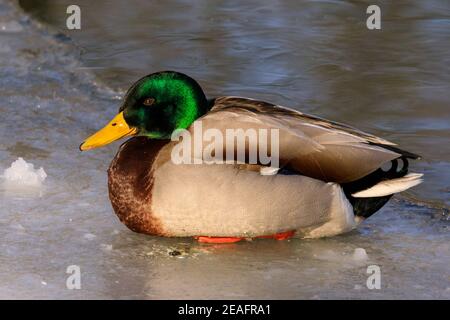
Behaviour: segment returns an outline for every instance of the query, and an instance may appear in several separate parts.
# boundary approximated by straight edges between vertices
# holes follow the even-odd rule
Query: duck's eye
[[[143,103],[144,105],[149,106],[153,105],[155,101],[155,99],[153,98],[146,98]]]

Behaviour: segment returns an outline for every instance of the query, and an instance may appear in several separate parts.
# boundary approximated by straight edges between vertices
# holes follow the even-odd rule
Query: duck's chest
[[[152,209],[153,196],[152,192],[154,184],[153,171],[154,162],[159,152],[167,143],[167,141],[157,140],[153,140],[143,137],[136,137],[125,142],[120,148],[112,162],[108,170],[108,181],[109,195],[113,209],[121,221],[132,230],[137,232],[151,234],[162,234],[162,229],[160,221],[152,214]]]

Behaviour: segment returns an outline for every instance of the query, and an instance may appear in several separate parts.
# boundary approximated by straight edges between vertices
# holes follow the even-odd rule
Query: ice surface
[[[43,168],[35,169],[33,164],[27,162],[21,157],[13,162],[9,168],[5,169],[3,176],[6,181],[10,183],[18,185],[36,187],[40,187],[44,181],[46,179],[47,175]]]
[[[0,162],[2,170],[19,157],[44,166],[52,178],[44,181],[46,192],[42,197],[22,198],[11,197],[0,187],[0,298],[41,299],[184,299],[349,299],[412,299],[450,299],[450,245],[448,208],[434,207],[396,197],[378,213],[366,221],[357,229],[347,234],[327,239],[282,241],[258,240],[227,245],[209,245],[197,243],[191,239],[172,239],[153,237],[134,233],[123,226],[113,212],[108,195],[106,171],[120,143],[87,153],[79,153],[78,146],[82,140],[111,119],[120,104],[117,94],[96,85],[76,60],[77,49],[56,40],[52,32],[44,32],[32,20],[16,33],[0,32],[0,43],[10,48],[0,55],[0,114],[2,118],[0,129]],[[382,290],[367,290],[368,264],[381,266]],[[67,266],[80,266],[82,290],[66,290]],[[0,0],[0,22],[22,16]],[[360,258],[363,248],[369,255],[369,259],[354,261],[354,254]],[[439,177],[446,173],[433,167]]]

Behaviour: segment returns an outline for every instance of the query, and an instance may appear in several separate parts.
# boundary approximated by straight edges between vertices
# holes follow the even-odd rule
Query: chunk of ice
[[[354,250],[353,257],[352,255],[353,260],[358,261],[364,261],[368,259],[368,256],[365,250],[366,249],[361,248],[357,248]]]
[[[21,32],[23,29],[22,25],[16,21],[0,21],[0,32],[8,32],[12,33]]]
[[[33,164],[27,162],[22,158],[20,157],[12,163],[10,167],[4,170],[4,177],[6,181],[12,183],[20,185],[40,187],[47,176],[43,168],[35,169]]]
[[[100,246],[102,250],[107,251],[111,251],[113,248],[112,244],[101,244]]]
[[[94,240],[96,237],[96,235],[89,233],[85,233],[83,237],[88,240]]]

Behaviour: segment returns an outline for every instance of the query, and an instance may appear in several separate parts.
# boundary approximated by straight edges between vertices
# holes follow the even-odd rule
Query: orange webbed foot
[[[198,236],[194,238],[201,243],[209,243],[218,244],[223,243],[221,244],[228,243],[233,243],[238,242],[244,239],[245,238],[237,237],[216,237],[202,236]]]
[[[291,238],[293,235],[294,237],[295,232],[296,231],[293,230],[289,231],[278,233],[271,235],[259,236],[256,238],[272,239],[281,240],[285,240]]]

